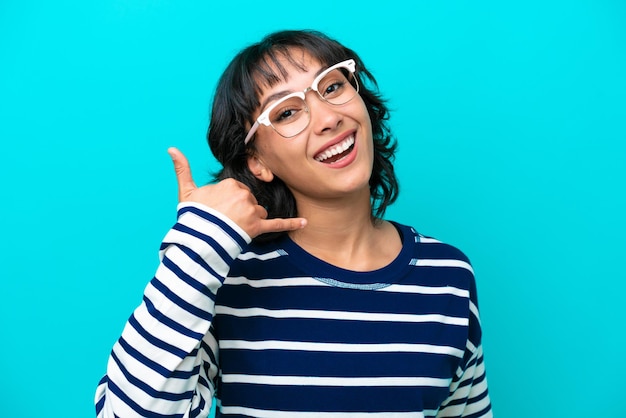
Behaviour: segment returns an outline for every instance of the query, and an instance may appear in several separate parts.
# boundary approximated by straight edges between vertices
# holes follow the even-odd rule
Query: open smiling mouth
[[[332,146],[320,153],[315,156],[315,160],[322,163],[327,164],[333,164],[341,160],[351,153],[354,148],[355,140],[353,134],[339,143]]]

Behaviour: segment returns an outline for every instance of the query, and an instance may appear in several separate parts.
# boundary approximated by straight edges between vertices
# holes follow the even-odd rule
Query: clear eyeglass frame
[[[273,103],[263,111],[256,120],[244,140],[244,144],[248,144],[260,126],[263,125],[272,128],[283,137],[288,138],[295,136],[302,132],[307,127],[311,117],[307,115],[307,122],[300,130],[290,135],[285,135],[273,126],[270,117],[271,112],[277,107],[289,100],[296,98],[300,98],[304,102],[304,111],[308,114],[309,111],[305,101],[306,93],[312,90],[315,91],[322,100],[332,105],[341,105],[346,103],[353,99],[359,93],[359,86],[358,81],[355,75],[356,64],[353,58],[336,64],[328,68],[319,74],[313,81],[311,85],[302,91],[291,93],[281,98]],[[324,96],[318,89],[320,83],[328,74],[337,69],[344,69],[348,70],[352,78],[349,88],[354,89],[354,94],[349,96],[343,102],[334,102],[327,100]]]

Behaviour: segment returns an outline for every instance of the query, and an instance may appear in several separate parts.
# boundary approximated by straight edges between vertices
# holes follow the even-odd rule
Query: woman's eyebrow
[[[259,108],[263,111],[267,105],[268,104],[285,96],[291,93],[292,93],[292,91],[284,90],[274,93],[266,98],[261,104]]]

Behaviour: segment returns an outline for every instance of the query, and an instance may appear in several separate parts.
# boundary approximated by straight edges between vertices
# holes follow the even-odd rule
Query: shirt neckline
[[[414,257],[415,244],[420,240],[414,229],[391,221],[400,235],[402,247],[398,255],[386,266],[370,271],[356,271],[338,267],[316,257],[305,250],[293,241],[289,236],[285,236],[278,244],[288,255],[289,261],[302,271],[306,275],[333,286],[340,287],[373,289],[385,287],[396,282],[410,266]]]

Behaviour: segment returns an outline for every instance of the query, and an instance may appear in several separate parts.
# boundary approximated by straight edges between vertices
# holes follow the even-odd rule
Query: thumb
[[[175,147],[169,147],[168,153],[172,159],[176,175],[178,186],[178,193],[179,201],[184,201],[191,192],[197,188],[193,180],[189,163],[186,157]]]

